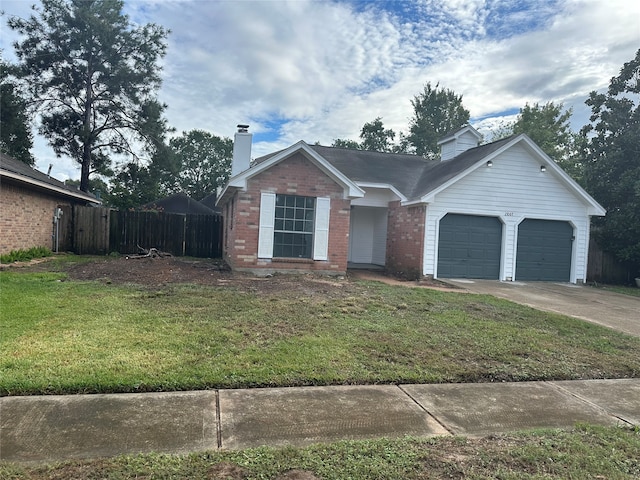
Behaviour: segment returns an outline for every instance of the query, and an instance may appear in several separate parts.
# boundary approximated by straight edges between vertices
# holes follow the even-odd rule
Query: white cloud
[[[357,138],[362,124],[381,116],[387,128],[406,132],[412,110],[410,101],[429,81],[460,93],[474,120],[505,116],[528,103],[564,102],[566,107],[574,107],[574,129],[589,119],[584,102],[589,91],[604,88],[625,62],[630,60],[640,46],[640,4],[623,0],[493,0],[423,0],[416,2],[378,2],[352,4],[344,2],[288,1],[215,2],[192,0],[126,0],[125,10],[138,25],[153,21],[170,29],[168,54],[164,60],[163,85],[159,98],[168,104],[167,117],[178,132],[197,128],[232,137],[236,123],[250,123],[256,139],[255,156],[284,147],[301,139],[329,144],[334,138]],[[29,14],[24,2],[2,0],[7,13]],[[1,45],[7,50],[8,37],[3,27]],[[484,126],[497,121],[485,119]]]

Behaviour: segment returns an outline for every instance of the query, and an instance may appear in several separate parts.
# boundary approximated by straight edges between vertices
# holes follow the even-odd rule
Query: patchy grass
[[[617,293],[631,296],[640,297],[640,288],[629,286],[612,285],[594,284],[593,287]]]
[[[614,427],[597,427],[582,425],[570,431],[552,430],[494,436],[482,439],[468,439],[457,437],[443,437],[427,439],[406,438],[394,440],[348,441],[302,448],[273,448],[265,447],[235,452],[206,452],[180,456],[154,454],[125,456],[107,459],[81,461],[34,467],[27,467],[0,463],[0,478],[37,480],[52,479],[170,479],[296,479],[300,480],[353,478],[361,480],[449,478],[482,479],[565,479],[569,478],[620,479],[636,479],[640,477],[640,430]]]
[[[268,289],[270,279],[262,282],[263,290],[239,286],[164,285],[154,290],[133,285],[70,281],[63,273],[0,271],[2,324],[0,339],[0,395],[188,390],[192,389],[345,384],[475,382],[637,377],[640,373],[640,340],[596,325],[518,305],[492,297],[389,286],[373,282],[344,282],[335,286],[319,283],[304,285],[306,295],[286,289],[286,280]]]

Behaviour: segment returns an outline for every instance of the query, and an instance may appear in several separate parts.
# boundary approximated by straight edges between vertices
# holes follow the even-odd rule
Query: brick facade
[[[297,153],[253,177],[247,181],[247,191],[236,191],[222,208],[225,220],[224,258],[234,270],[255,271],[265,273],[276,271],[312,271],[339,274],[346,272],[349,234],[350,210],[350,200],[344,198],[344,190],[302,154]],[[258,249],[259,223],[261,192],[316,197],[327,197],[331,198],[328,261],[316,261],[309,259],[259,259],[257,255]]]
[[[15,185],[3,182],[0,191],[0,254],[6,254],[13,250],[28,249],[34,247],[43,247],[52,248],[53,238],[53,217],[56,207],[63,205],[69,205],[69,201],[64,201],[57,197],[38,192]]]
[[[426,206],[401,206],[399,201],[389,203],[388,218],[386,260],[386,270],[410,278],[421,278],[422,272],[424,253],[424,246],[426,211]]]

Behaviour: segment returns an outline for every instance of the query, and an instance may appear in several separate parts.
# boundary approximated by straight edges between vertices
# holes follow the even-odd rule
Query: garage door
[[[573,228],[568,222],[544,220],[526,219],[518,226],[518,236],[516,262],[516,280],[545,281],[555,281],[566,282],[570,280]]]
[[[499,279],[502,237],[502,224],[498,218],[455,214],[448,214],[440,220],[438,255],[438,276],[442,278],[461,278],[494,279]]]

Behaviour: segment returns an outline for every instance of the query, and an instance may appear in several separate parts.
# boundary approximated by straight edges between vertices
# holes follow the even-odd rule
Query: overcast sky
[[[330,145],[335,138],[357,139],[363,124],[381,116],[386,127],[406,133],[412,112],[411,100],[428,81],[463,95],[463,104],[471,112],[471,123],[482,131],[504,118],[511,119],[525,103],[561,102],[574,110],[572,125],[575,131],[588,122],[589,109],[583,104],[589,92],[606,88],[610,80],[640,47],[640,2],[629,0],[524,0],[306,1],[125,0],[125,12],[135,24],[156,23],[170,29],[167,55],[163,61],[163,86],[158,95],[168,106],[165,116],[178,133],[199,128],[220,136],[232,137],[238,123],[247,123],[254,134],[253,157],[259,156],[302,140]],[[34,151],[39,169],[44,170],[53,162],[52,174],[60,179],[79,178],[79,170],[69,159],[58,159],[42,139],[37,139]],[[2,0],[0,8],[4,11],[0,42],[4,59],[14,60],[11,43],[15,38],[5,25],[7,15],[29,16],[32,0]]]

